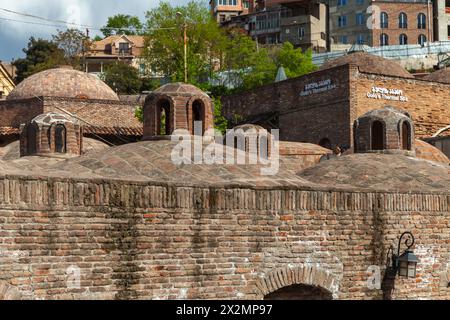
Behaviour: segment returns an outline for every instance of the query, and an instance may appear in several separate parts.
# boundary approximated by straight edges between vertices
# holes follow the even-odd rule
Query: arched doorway
[[[199,134],[203,135],[204,131],[204,110],[203,103],[199,100],[195,100],[192,105],[192,131],[194,135]],[[195,131],[195,123],[197,122],[201,122],[201,126],[198,130],[200,131],[196,132]]]
[[[402,124],[401,130],[402,130],[401,136],[402,142],[402,149],[405,150],[411,150],[411,128],[409,124],[405,120]]]
[[[60,153],[66,153],[66,129],[64,125],[58,124],[55,129],[55,152]]]
[[[28,154],[35,154],[37,151],[37,127],[33,124],[31,124],[27,129],[27,144]]]
[[[332,294],[328,291],[320,287],[302,284],[294,284],[280,289],[265,296],[264,295],[264,300],[332,300]]]
[[[157,113],[158,111],[157,118],[157,135],[169,135],[173,132],[171,132],[170,118],[171,120],[170,109],[170,103],[167,99],[162,99],[158,102],[157,107]]]
[[[330,149],[332,149],[332,145],[330,140],[327,138],[322,138],[319,143],[320,146],[324,148],[332,150]]]
[[[384,127],[382,122],[380,121],[375,121],[372,123],[371,138],[371,142],[372,150],[383,150],[384,148]]]

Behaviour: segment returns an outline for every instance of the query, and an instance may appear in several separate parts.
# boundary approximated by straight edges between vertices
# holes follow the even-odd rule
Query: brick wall
[[[84,298],[110,299],[139,298],[167,299],[192,298],[262,299],[266,295],[293,284],[304,284],[318,286],[327,290],[337,299],[379,299],[385,296],[410,299],[425,298],[450,299],[450,291],[447,287],[450,257],[449,194],[427,194],[363,193],[333,190],[311,191],[292,188],[283,189],[193,188],[99,180],[10,177],[0,179],[0,278],[8,287],[13,286],[25,298],[79,299]],[[416,238],[415,252],[420,259],[417,279],[396,279],[394,291],[371,290],[367,288],[368,266],[377,265],[384,272],[389,246],[396,245],[399,235],[406,230],[413,232]],[[67,269],[74,266],[80,268],[81,289],[67,288]]]
[[[353,86],[356,90],[354,100],[356,109],[353,109],[351,117],[351,124],[358,117],[371,110],[381,108],[387,104],[404,109],[410,113],[414,121],[416,134],[420,138],[429,137],[436,133],[439,129],[450,125],[450,114],[449,110],[450,102],[450,85],[430,82],[418,79],[408,79],[385,77],[381,76],[357,73],[355,69],[352,78]],[[398,89],[402,90],[404,95],[408,98],[408,102],[367,99],[367,93],[372,91],[374,86],[390,89]]]
[[[31,120],[38,115],[43,113],[43,103],[37,98],[30,99],[9,101],[0,101],[0,127],[18,127],[22,124]]]
[[[385,12],[388,14],[389,22],[388,28],[378,29],[373,29],[373,46],[380,46],[380,35],[383,33],[388,35],[389,39],[389,45],[400,45],[399,38],[400,34],[405,34],[408,39],[408,44],[419,44],[418,39],[420,34],[426,36],[427,41],[433,41],[433,11],[432,4],[428,7],[426,3],[406,3],[387,1],[377,1],[372,4],[379,7],[381,12]],[[399,13],[404,12],[407,16],[407,29],[399,29]],[[426,17],[426,29],[418,29],[418,13],[424,13]],[[431,20],[427,19],[431,16]]]

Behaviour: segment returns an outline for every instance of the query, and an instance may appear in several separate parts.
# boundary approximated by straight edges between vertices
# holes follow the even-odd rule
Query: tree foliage
[[[81,65],[81,60],[84,54],[90,50],[92,43],[88,37],[84,33],[77,29],[68,29],[65,31],[60,31],[59,29],[57,34],[52,36],[53,40],[52,42],[57,45],[59,49],[63,51],[66,64],[70,65],[77,69],[79,69]]]
[[[276,60],[278,66],[281,66],[285,69],[286,75],[289,78],[297,77],[317,70],[317,68],[312,62],[312,52],[309,48],[304,54],[300,48],[295,49],[293,45],[289,42],[285,42],[280,50],[277,55]]]
[[[212,17],[210,12],[204,3],[196,1],[191,1],[185,6],[173,6],[168,2],[161,2],[159,6],[147,12],[147,33],[146,42],[148,48],[144,55],[154,71],[159,72],[167,76],[173,81],[184,81],[184,52],[183,27],[186,22],[187,28],[188,47],[187,54],[189,83],[198,84],[212,73],[211,65],[220,57],[221,49],[223,48],[224,36],[222,31]]]
[[[13,63],[17,69],[16,81],[19,82],[32,75],[41,71],[55,67],[59,65],[65,64],[65,59],[64,52],[54,43],[50,41],[31,37],[26,48],[24,48],[25,58],[19,59]]]
[[[137,69],[124,62],[117,62],[106,67],[104,72],[102,76],[105,83],[115,90],[119,94],[136,94],[140,93],[142,85],[142,80],[141,80]]]
[[[133,16],[121,14],[118,14],[108,18],[107,24],[101,30],[104,36],[107,37],[113,35],[119,35],[123,34],[130,35],[138,35],[142,33],[143,25],[137,16]]]

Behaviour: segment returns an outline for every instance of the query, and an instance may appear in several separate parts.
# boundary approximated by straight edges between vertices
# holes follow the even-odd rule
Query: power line
[[[14,14],[26,17],[40,20],[54,23],[58,23],[58,25],[52,24],[48,24],[36,22],[20,20],[12,19],[8,18],[0,17],[1,20],[28,24],[45,26],[54,27],[65,27],[70,26],[98,31],[106,30],[115,31],[126,31],[141,32],[153,30],[171,30],[176,29],[175,27],[165,28],[142,29],[128,28],[99,27],[97,27],[83,24],[79,24],[67,21],[47,18],[38,16],[31,14],[20,12],[15,11],[3,8],[0,8],[0,10],[5,12]]]

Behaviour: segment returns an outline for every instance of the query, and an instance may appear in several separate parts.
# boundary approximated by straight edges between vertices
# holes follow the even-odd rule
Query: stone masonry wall
[[[412,194],[364,193],[331,190],[311,191],[292,188],[268,189],[215,188],[194,188],[100,180],[46,179],[9,176],[0,179],[0,284],[10,292],[25,299],[90,299],[157,299],[200,298],[261,299],[266,295],[293,284],[312,284],[328,290],[334,298],[345,299],[417,298],[450,299],[450,290],[447,286],[450,263],[450,194]],[[401,232],[413,231],[416,238],[415,251],[420,260],[417,279],[397,279],[394,291],[371,290],[367,288],[369,265],[379,266],[383,272],[389,247],[396,244]],[[68,273],[79,268],[81,280],[79,289],[66,286],[72,283]]]

